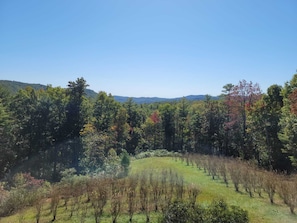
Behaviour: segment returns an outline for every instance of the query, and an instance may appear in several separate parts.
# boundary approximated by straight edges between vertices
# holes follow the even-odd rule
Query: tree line
[[[171,102],[144,104],[137,104],[130,99],[124,103],[117,103],[111,94],[100,92],[95,99],[88,98],[85,93],[88,85],[84,77],[69,82],[67,89],[49,86],[45,89],[35,90],[28,87],[13,94],[0,86],[0,176],[3,177],[7,173],[15,171],[19,168],[23,171],[29,172],[34,176],[57,182],[61,177],[61,172],[72,167],[79,173],[109,172],[114,174],[119,172],[125,165],[122,161],[126,154],[136,154],[143,151],[161,149],[165,149],[169,151],[187,153],[199,153],[235,157],[239,157],[245,160],[253,160],[261,167],[289,172],[294,171],[297,165],[297,73],[284,86],[278,85],[273,85],[268,88],[266,93],[262,92],[258,84],[242,80],[237,84],[225,84],[220,99],[213,101],[209,95],[202,101],[190,102],[184,98],[179,101]]]

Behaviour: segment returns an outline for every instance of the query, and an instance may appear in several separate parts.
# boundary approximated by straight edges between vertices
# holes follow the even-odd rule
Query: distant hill
[[[34,84],[19,82],[15,81],[1,80],[0,81],[0,85],[4,86],[7,90],[14,94],[15,93],[16,93],[20,90],[25,88],[29,86],[36,90],[45,89],[46,89],[46,86],[44,85],[38,84]]]
[[[135,103],[142,104],[148,103],[163,102],[169,102],[178,101],[184,98],[190,101],[196,101],[205,100],[206,96],[207,95],[188,95],[190,96],[172,98],[168,98],[150,97],[132,97],[132,98]],[[130,97],[118,96],[114,96],[115,100],[123,103],[127,101],[129,98]],[[213,97],[211,98],[215,100],[219,98],[217,97]]]
[[[0,86],[3,86],[9,91],[13,94],[17,93],[18,91],[27,87],[31,87],[36,90],[45,89],[46,89],[47,86],[45,85],[37,84],[25,83],[16,81],[0,80]],[[86,93],[88,97],[95,98],[97,95],[98,94],[94,91],[90,89],[86,89]]]
[[[182,99],[184,97],[169,98],[149,97],[135,97],[117,96],[113,96],[115,100],[121,103],[127,102],[126,101],[130,98],[132,98],[135,103],[140,104],[160,102],[169,102],[178,101]],[[46,89],[47,86],[39,84],[33,84],[20,82],[16,81],[0,80],[0,86],[2,85],[3,86],[12,93],[14,94],[18,92],[20,90],[25,88],[29,86],[36,90],[45,89]],[[205,100],[206,96],[207,95],[188,95],[190,96],[185,96],[184,98],[190,101],[196,101]],[[87,89],[86,92],[87,96],[91,98],[96,98],[97,94],[96,92],[90,89]],[[215,100],[219,98],[217,97],[213,97],[211,98]]]

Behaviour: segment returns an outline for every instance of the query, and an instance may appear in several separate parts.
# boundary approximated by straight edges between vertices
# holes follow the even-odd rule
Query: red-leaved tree
[[[246,80],[242,80],[236,85],[231,88],[229,92],[228,97],[226,97],[225,101],[227,105],[228,117],[225,124],[225,129],[233,133],[228,135],[233,138],[230,139],[234,148],[239,148],[239,151],[233,151],[234,155],[241,155],[245,158],[251,158],[251,153],[249,143],[249,139],[247,133],[247,111],[260,99],[262,94],[260,88],[258,84],[254,84],[251,82],[247,82]]]

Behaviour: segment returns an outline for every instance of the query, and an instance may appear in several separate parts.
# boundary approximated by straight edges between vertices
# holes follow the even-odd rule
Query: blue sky
[[[271,84],[282,85],[296,73],[297,65],[297,0],[134,0],[25,0],[0,0],[0,79],[45,84],[66,87],[68,82],[83,76],[94,91],[105,91],[114,95],[131,96],[147,96],[170,97],[184,96],[192,94],[202,94],[219,95],[224,85],[228,83],[236,84],[243,79],[259,84],[264,93]]]

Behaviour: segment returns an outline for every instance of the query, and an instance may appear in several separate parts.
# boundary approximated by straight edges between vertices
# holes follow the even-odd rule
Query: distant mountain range
[[[190,95],[183,97],[170,98],[150,97],[135,97],[119,96],[113,95],[114,99],[119,102],[123,103],[127,101],[131,97],[135,103],[142,104],[146,103],[165,102],[169,102],[181,100],[183,98],[184,98],[190,101],[196,101],[205,100],[206,96],[207,95]],[[2,80],[0,80],[0,86],[3,86],[8,90],[13,93],[15,93],[21,89],[23,89],[29,86],[36,90],[45,89],[46,89],[47,85],[35,84],[25,83],[16,81]],[[87,89],[86,92],[87,96],[91,98],[96,98],[97,94],[96,92],[90,89]],[[211,98],[215,100],[219,98],[217,97],[213,97]]]
[[[168,98],[150,97],[132,97],[118,96],[114,96],[114,99],[117,101],[122,102],[122,103],[127,101],[130,98],[132,98],[134,102],[140,104],[160,102],[169,102],[178,101],[184,98],[191,101],[197,101],[204,100],[206,96],[207,95],[188,95],[190,96],[172,98]],[[212,97],[213,99],[217,97]]]

